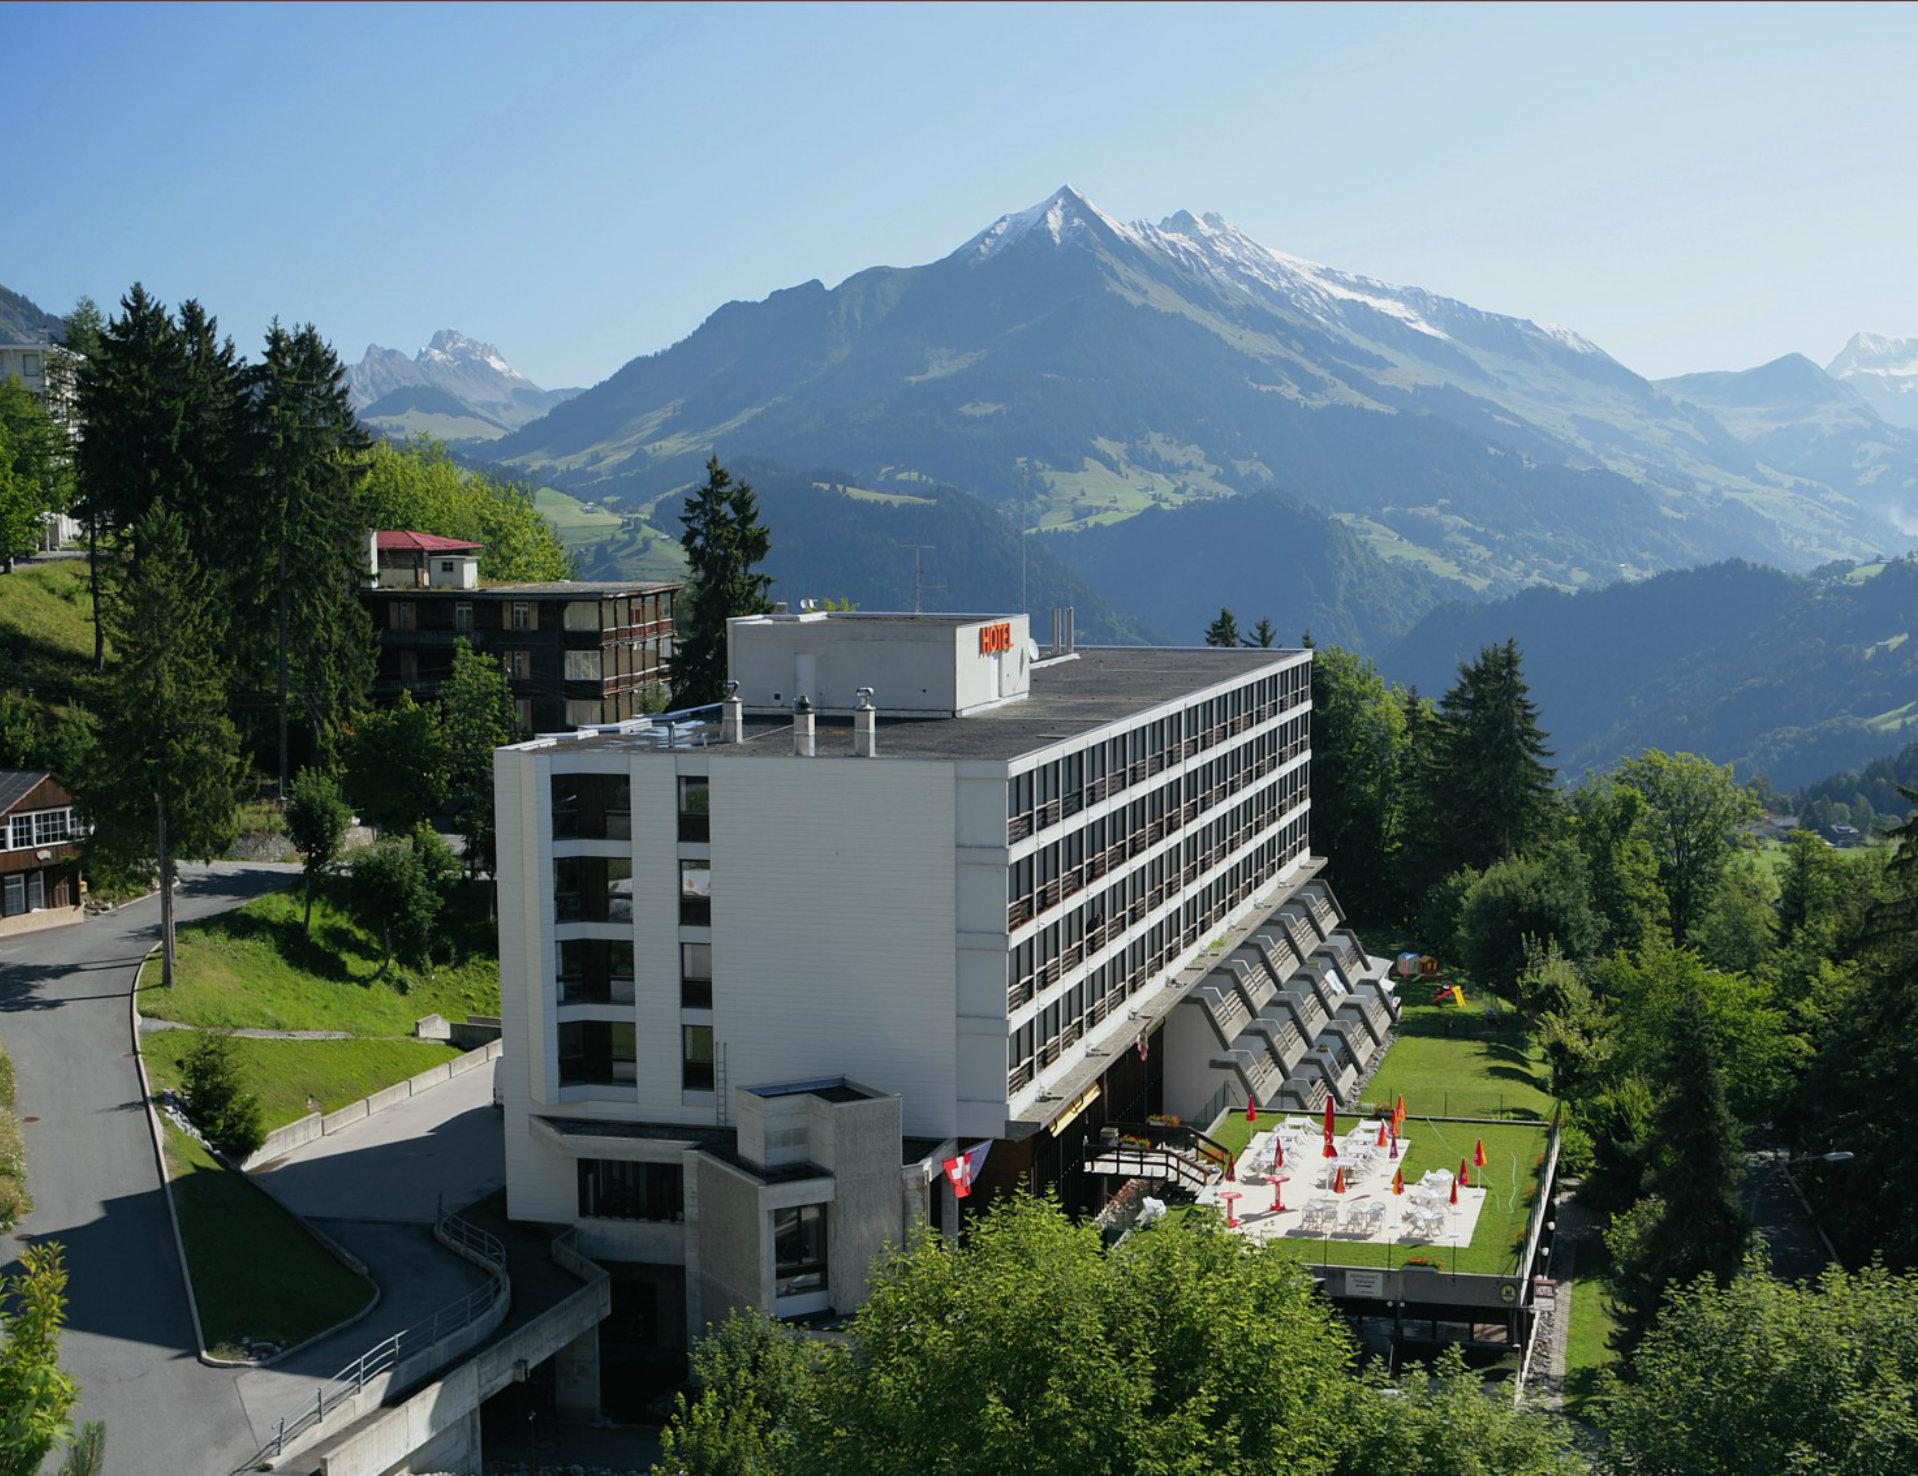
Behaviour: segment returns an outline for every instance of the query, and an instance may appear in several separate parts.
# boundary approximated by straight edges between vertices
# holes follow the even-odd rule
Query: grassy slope
[[[94,681],[90,668],[93,641],[85,562],[77,559],[19,566],[12,575],[0,575],[0,687],[28,688],[42,701],[54,706],[87,695]]]
[[[461,1054],[456,1048],[441,1042],[379,1039],[318,1041],[237,1038],[231,1043],[242,1083],[260,1097],[267,1130],[279,1128],[313,1111],[330,1112]],[[142,1037],[141,1051],[155,1091],[180,1088],[182,1062],[201,1032],[181,1030],[148,1033]]]
[[[1609,1307],[1604,1281],[1610,1270],[1610,1257],[1601,1236],[1595,1232],[1579,1240],[1573,1280],[1572,1313],[1567,1342],[1565,1396],[1567,1413],[1579,1417],[1589,1416],[1601,1372],[1617,1359],[1609,1342],[1616,1324]]]
[[[1463,986],[1469,1007],[1433,1006],[1420,997],[1430,993],[1415,983],[1406,996],[1397,1039],[1365,1094],[1366,1102],[1392,1104],[1402,1095],[1410,1116],[1507,1117],[1546,1121],[1553,1111],[1542,1055],[1529,1043],[1521,1017],[1505,1008],[1497,1020],[1486,1019],[1482,1007],[1491,1000],[1468,983]]]
[[[168,1127],[167,1151],[172,1187],[203,1332],[209,1351],[233,1353],[246,1341],[265,1341],[288,1347],[338,1323],[362,1309],[373,1295],[373,1285],[338,1261],[280,1207],[238,1173],[224,1168],[196,1141]]]
[[[322,897],[316,906],[311,939],[301,933],[301,895],[291,890],[258,898],[239,909],[181,928],[177,984],[168,991],[152,975],[140,994],[140,1010],[148,1016],[204,1027],[342,1031],[361,1036],[410,1036],[417,1018],[435,1012],[460,1020],[471,1014],[497,1014],[499,1001],[498,967],[482,893],[468,893],[456,905],[460,915],[445,930],[461,944],[464,961],[419,973],[396,962],[384,979],[377,979],[380,955],[376,944],[331,897]]]

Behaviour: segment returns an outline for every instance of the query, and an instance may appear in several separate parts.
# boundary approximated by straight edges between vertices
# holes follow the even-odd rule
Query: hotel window
[[[598,1021],[560,1022],[557,1031],[561,1085],[626,1085],[636,1081],[636,1032],[633,1023]]]
[[[511,630],[522,632],[538,630],[536,606],[529,602],[516,602],[511,603],[507,610],[508,626]]]
[[[23,849],[33,845],[33,817],[29,814],[12,816],[11,827],[11,849]]]
[[[630,780],[626,775],[561,773],[551,777],[552,836],[554,840],[625,840],[631,837]]]
[[[581,633],[601,630],[601,623],[598,603],[593,601],[573,601],[566,604],[563,611],[563,629]]]
[[[632,918],[632,871],[630,858],[561,857],[554,860],[555,919],[559,922],[627,922]]]
[[[682,1027],[682,1089],[688,1091],[711,1091],[714,1087],[714,1043],[712,1027],[703,1025],[687,1025]]]
[[[709,862],[701,860],[682,860],[680,864],[681,883],[680,912],[680,923],[691,926],[708,926],[711,922],[711,870]]]
[[[680,946],[681,956],[681,1002],[684,1009],[710,1009],[712,1004],[711,944],[683,941]]]
[[[520,680],[530,679],[530,651],[522,649],[503,651],[501,657],[503,671],[509,679]]]
[[[828,1205],[814,1204],[775,1210],[773,1214],[776,1283],[775,1290],[778,1296],[822,1290],[827,1287],[828,1253],[827,1217]]]
[[[706,842],[709,838],[709,786],[706,776],[680,776],[678,783],[678,839],[685,842]]]
[[[566,702],[567,723],[576,728],[594,726],[605,720],[605,704],[602,698],[570,699]]]
[[[33,815],[34,827],[34,844],[42,846],[63,842],[69,838],[69,812],[63,809],[38,812]]]
[[[672,1164],[582,1159],[578,1161],[578,1213],[583,1217],[679,1223],[683,1215],[683,1172],[680,1165]]]
[[[531,698],[520,698],[515,700],[514,706],[518,715],[521,728],[529,733],[533,728],[533,704]]]
[[[557,978],[560,1004],[610,1003],[629,1004],[634,1000],[634,945],[630,942],[601,939],[562,940],[558,945]]]
[[[469,602],[460,602],[455,604],[454,619],[454,627],[456,632],[471,632],[474,627],[474,606]]]
[[[389,603],[389,628],[396,631],[411,632],[417,629],[417,616],[416,605],[409,601],[397,601]]]
[[[583,650],[568,650],[564,652],[564,677],[570,681],[599,681],[602,677],[602,653],[598,648]]]

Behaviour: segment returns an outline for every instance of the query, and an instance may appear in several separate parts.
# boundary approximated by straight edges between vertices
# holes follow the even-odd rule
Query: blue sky
[[[1853,331],[1918,332],[1918,7],[1184,8],[0,6],[0,55],[10,59],[0,282],[57,311],[85,292],[107,303],[138,277],[169,300],[198,295],[250,351],[269,317],[315,321],[350,361],[372,340],[411,351],[443,325],[489,340],[541,384],[588,383],[687,334],[719,303],[816,277],[833,284],[866,265],[928,261],[1067,181],[1122,219],[1216,209],[1269,246],[1579,330],[1644,374],[1751,365],[1795,349],[1825,362]]]

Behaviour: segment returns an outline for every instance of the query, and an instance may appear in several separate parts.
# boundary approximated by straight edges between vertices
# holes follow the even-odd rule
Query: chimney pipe
[[[1065,650],[1070,653],[1076,650],[1075,616],[1074,607],[1068,605],[1065,609]]]
[[[856,706],[853,717],[853,752],[856,757],[876,757],[876,709],[871,688],[863,687],[858,689]]]
[[[1062,648],[1062,613],[1059,607],[1053,607],[1052,614],[1052,631],[1049,654],[1057,654]]]
[[[727,695],[722,701],[720,743],[738,743],[744,741],[743,724],[743,700],[739,695],[739,682],[729,680]]]
[[[794,751],[797,756],[810,757],[815,756],[816,745],[815,719],[813,706],[809,699],[803,695],[795,699],[793,706]]]

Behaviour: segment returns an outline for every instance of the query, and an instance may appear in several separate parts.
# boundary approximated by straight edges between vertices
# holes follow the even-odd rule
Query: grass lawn
[[[138,1003],[144,1015],[203,1027],[341,1031],[361,1036],[410,1036],[417,1018],[435,1012],[454,1020],[498,1013],[499,987],[495,937],[482,886],[458,892],[440,931],[458,947],[462,961],[416,972],[397,962],[379,979],[380,949],[331,895],[317,900],[310,939],[302,932],[303,901],[297,889],[260,897],[240,908],[181,928],[175,986],[168,991],[158,983],[158,970],[149,970]]]
[[[330,1112],[460,1055],[458,1049],[442,1042],[400,1039],[294,1040],[235,1038],[231,1043],[242,1084],[260,1097],[268,1131],[286,1125],[314,1111]],[[180,1088],[181,1064],[200,1032],[183,1030],[146,1033],[140,1049],[155,1091]]]
[[[1483,1138],[1488,1162],[1484,1169],[1473,1169],[1473,1183],[1491,1188],[1468,1247],[1457,1249],[1406,1244],[1374,1245],[1322,1238],[1286,1237],[1273,1243],[1307,1263],[1391,1268],[1403,1265],[1409,1257],[1420,1256],[1448,1271],[1500,1274],[1512,1271],[1529,1223],[1533,1196],[1550,1132],[1544,1125],[1527,1123],[1495,1124],[1435,1123],[1408,1115],[1406,1137],[1409,1144],[1401,1160],[1408,1181],[1434,1167],[1456,1170],[1461,1159],[1470,1159],[1476,1140]],[[1241,1151],[1250,1137],[1242,1110],[1221,1121],[1210,1135],[1235,1152]],[[1288,1170],[1309,1182],[1288,1185],[1288,1194],[1301,1200],[1318,1192],[1309,1185],[1314,1166],[1289,1163]],[[1335,1127],[1341,1135],[1360,1122],[1358,1116],[1336,1116]],[[1247,1186],[1254,1199],[1270,1193],[1264,1186]],[[1262,1112],[1259,1131],[1278,1119]]]
[[[1415,997],[1422,986],[1414,984],[1405,1001],[1396,1039],[1364,1096],[1367,1102],[1389,1106],[1403,1095],[1410,1116],[1483,1117],[1549,1120],[1553,1109],[1548,1074],[1541,1055],[1529,1041],[1522,1018],[1506,1007],[1494,1021],[1482,1013],[1493,997],[1464,983],[1468,1007],[1435,1006]]]
[[[1595,1232],[1579,1240],[1573,1277],[1572,1314],[1567,1343],[1565,1397],[1566,1413],[1579,1418],[1588,1418],[1602,1370],[1612,1364],[1617,1357],[1609,1342],[1616,1324],[1607,1302],[1604,1281],[1610,1270],[1610,1257],[1602,1238]]]
[[[166,1130],[170,1178],[207,1349],[219,1356],[236,1356],[245,1342],[268,1342],[287,1348],[348,1318],[365,1306],[373,1294],[372,1284],[343,1265],[271,1199],[236,1172],[223,1168],[200,1144],[169,1126]]]

